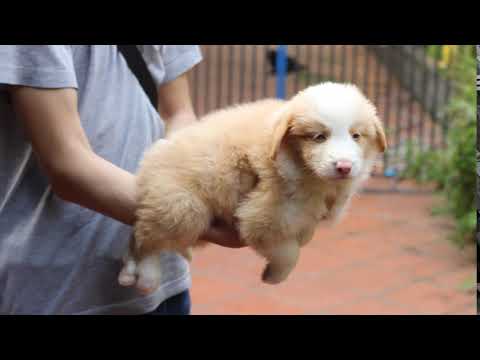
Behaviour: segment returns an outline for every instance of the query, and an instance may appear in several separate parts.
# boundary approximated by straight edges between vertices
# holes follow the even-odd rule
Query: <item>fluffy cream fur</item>
[[[146,152],[138,174],[138,195],[139,205],[130,256],[119,278],[121,284],[131,285],[138,275],[138,286],[148,292],[157,287],[161,276],[155,261],[160,251],[173,250],[190,259],[190,248],[200,245],[198,239],[216,217],[238,227],[242,240],[268,261],[262,277],[265,282],[275,284],[285,280],[296,265],[301,247],[310,241],[319,222],[323,220],[338,220],[358,187],[368,176],[376,156],[386,149],[385,133],[374,107],[354,85],[325,83],[307,88],[289,101],[268,99],[216,111],[204,117],[200,122],[172,134],[167,141],[159,142]],[[349,161],[352,169],[347,176],[339,174],[336,167],[339,161]]]

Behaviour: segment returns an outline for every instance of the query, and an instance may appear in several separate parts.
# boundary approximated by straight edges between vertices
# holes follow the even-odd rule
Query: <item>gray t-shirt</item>
[[[6,87],[13,84],[44,88],[76,88],[78,92],[78,109],[83,127],[95,152],[112,163],[130,172],[135,172],[146,148],[163,135],[164,125],[115,45],[42,45],[0,46],[0,314],[141,314],[152,310],[164,300],[189,288],[191,281],[187,262],[177,254],[165,253],[162,259],[164,277],[161,287],[152,295],[144,298],[132,288],[118,286],[117,277],[122,265],[121,258],[126,251],[131,228],[112,219],[74,204],[63,201],[53,194],[46,177],[39,167],[30,145],[23,133],[21,123],[8,101]],[[174,79],[201,61],[200,48],[193,45],[138,45],[157,85]]]

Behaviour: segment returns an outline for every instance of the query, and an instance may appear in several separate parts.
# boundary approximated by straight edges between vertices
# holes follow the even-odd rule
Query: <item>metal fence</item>
[[[236,104],[282,95],[288,98],[309,85],[325,81],[347,82],[357,84],[376,106],[387,130],[389,149],[377,166],[377,171],[387,176],[395,176],[403,167],[408,145],[412,143],[423,149],[433,149],[445,145],[445,135],[448,130],[449,120],[444,109],[454,89],[447,73],[454,57],[459,51],[464,51],[462,46],[387,45],[293,45],[280,47],[275,45],[204,45],[202,49],[204,60],[191,74],[192,95],[196,111],[201,116],[213,110]],[[286,57],[282,56],[282,49],[286,49]],[[285,69],[285,77],[279,65]]]

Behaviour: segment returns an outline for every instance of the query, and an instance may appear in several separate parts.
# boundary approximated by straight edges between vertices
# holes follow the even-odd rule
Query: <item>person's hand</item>
[[[223,222],[216,220],[212,224],[209,230],[204,234],[200,238],[200,240],[216,244],[223,247],[232,248],[242,248],[247,246],[241,240],[238,232],[235,228],[228,225]]]

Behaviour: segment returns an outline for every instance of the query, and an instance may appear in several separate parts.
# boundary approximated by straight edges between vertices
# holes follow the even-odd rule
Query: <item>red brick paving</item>
[[[476,281],[476,267],[474,251],[470,249],[460,250],[447,240],[447,233],[451,226],[448,219],[430,216],[430,212],[437,199],[430,193],[407,194],[397,193],[360,193],[354,201],[346,218],[334,228],[319,228],[313,240],[302,252],[298,265],[287,281],[277,286],[266,285],[261,282],[260,275],[265,262],[249,249],[230,250],[213,245],[196,252],[193,263],[192,314],[257,314],[261,315],[280,314],[476,314],[476,293],[465,285]],[[383,178],[374,178],[367,184],[367,188],[388,189],[392,187],[392,183]],[[416,189],[410,183],[401,183],[399,188]]]
[[[429,216],[436,198],[429,193],[430,187],[422,187],[423,194],[407,193],[420,188],[411,182],[396,183],[383,178],[372,178],[367,187],[376,191],[361,194],[356,198],[348,215],[340,225],[334,228],[319,228],[313,242],[302,252],[299,264],[286,283],[276,286],[261,284],[260,275],[265,262],[248,249],[232,250],[211,246],[196,253],[193,264],[193,314],[476,314],[476,292],[463,289],[466,281],[475,281],[476,267],[472,249],[461,251],[446,239],[450,226],[449,220]],[[357,46],[357,58],[353,57],[353,46],[320,46],[291,46],[288,51],[303,63],[307,63],[307,52],[311,55],[310,72],[312,76],[308,81],[317,82],[319,77],[337,81],[354,80],[372,98],[384,117],[388,105],[391,115],[384,118],[391,150],[391,164],[401,164],[404,156],[403,141],[410,136],[405,126],[411,122],[415,124],[412,134],[415,139],[428,139],[433,135],[437,144],[441,139],[439,128],[432,131],[432,121],[416,101],[410,109],[407,105],[410,95],[400,87],[396,79],[392,79],[391,88],[387,91],[388,74],[385,67],[377,63],[373,55],[366,56],[365,48]],[[269,75],[263,82],[268,67],[265,63],[264,48],[255,49],[251,46],[235,46],[229,50],[223,46],[203,46],[205,61],[198,66],[191,78],[195,83],[193,97],[199,116],[209,109],[223,107],[230,103],[271,96],[275,94],[275,78]],[[306,79],[296,80],[290,76],[287,86],[290,95],[307,85]],[[365,77],[365,59],[370,63],[369,77]],[[391,193],[394,188],[404,192]],[[242,47],[245,52],[244,58],[240,52]],[[337,59],[331,67],[332,58]],[[379,162],[379,173],[383,165]]]

